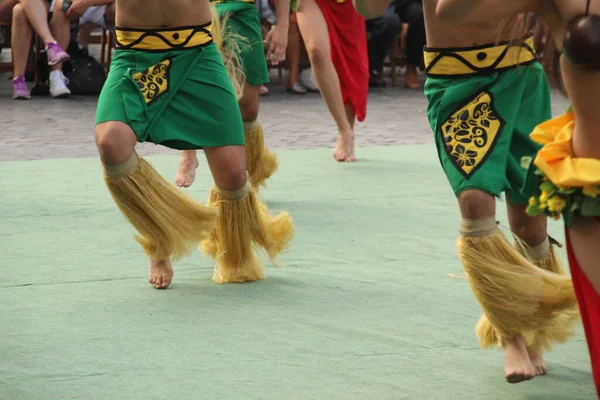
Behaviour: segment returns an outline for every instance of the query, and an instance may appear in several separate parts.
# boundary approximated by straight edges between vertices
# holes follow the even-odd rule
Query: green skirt
[[[260,18],[256,5],[252,2],[234,1],[214,1],[210,3],[213,4],[218,15],[222,19],[227,17],[226,31],[230,29],[232,33],[245,39],[243,42],[238,44],[240,48],[239,58],[246,78],[246,82],[251,86],[258,86],[269,82],[269,74],[262,37]],[[225,32],[224,45],[227,46],[227,32]]]
[[[428,76],[425,86],[425,94],[429,102],[427,114],[433,132],[440,162],[456,196],[466,190],[479,190],[497,197],[504,192],[512,203],[526,204],[528,198],[521,193],[530,161],[541,147],[528,137],[535,126],[551,117],[550,89],[543,68],[535,59],[535,54],[523,48],[514,48],[502,43],[498,45],[479,46],[469,49],[426,49],[425,56]]]
[[[140,142],[150,142],[179,150],[200,149],[204,147],[214,147],[245,144],[242,119],[233,87],[216,46],[212,42],[209,24],[201,27],[189,27],[164,30],[136,30],[121,28],[116,29],[117,48],[111,63],[109,75],[100,95],[97,108],[96,124],[112,121],[123,122],[132,128]]]

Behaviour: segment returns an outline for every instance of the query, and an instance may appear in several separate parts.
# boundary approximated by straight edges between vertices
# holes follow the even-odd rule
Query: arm
[[[457,22],[470,24],[487,22],[517,15],[523,13],[539,11],[542,5],[552,0],[439,0],[436,9],[436,15],[441,19],[448,22]]]
[[[375,18],[381,15],[385,9],[391,2],[391,0],[353,0],[354,7],[360,15],[367,19]]]
[[[72,20],[76,20],[80,18],[85,12],[89,7],[95,6],[99,6],[108,5],[114,2],[114,0],[71,0],[72,4],[66,12],[66,15]],[[58,3],[62,4],[62,2],[56,2]]]
[[[90,0],[89,5],[92,6],[102,6],[109,5],[115,2],[115,0]]]
[[[272,64],[275,65],[284,60],[287,48],[289,23],[290,5],[290,0],[276,0],[276,11],[277,19],[276,23],[266,36],[265,41],[268,46],[268,49],[266,55],[268,60],[271,60]]]

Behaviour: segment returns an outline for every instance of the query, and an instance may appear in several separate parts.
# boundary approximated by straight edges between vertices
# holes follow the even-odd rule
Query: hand
[[[267,34],[264,42],[268,47],[266,55],[267,59],[272,63],[273,66],[286,59],[285,58],[287,48],[288,34],[287,29],[285,29],[279,25],[275,25]]]
[[[87,10],[90,6],[88,0],[72,0],[72,4],[70,8],[66,12],[67,17],[72,21],[78,21],[81,17]]]

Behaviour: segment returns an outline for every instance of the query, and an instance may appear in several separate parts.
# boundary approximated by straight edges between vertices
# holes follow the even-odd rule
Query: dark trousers
[[[381,74],[385,58],[392,44],[394,39],[401,32],[401,22],[399,17],[396,13],[393,5],[389,5],[385,10],[382,16],[372,19],[366,20],[366,25],[367,31],[370,36],[368,43],[368,49],[369,65],[370,71]]]
[[[396,11],[402,22],[408,23],[407,42],[406,56],[408,65],[424,68],[423,49],[426,44],[425,21],[424,23],[423,4],[419,1],[399,1],[396,5]]]

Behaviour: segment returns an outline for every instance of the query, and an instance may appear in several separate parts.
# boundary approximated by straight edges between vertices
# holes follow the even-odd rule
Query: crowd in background
[[[0,0],[0,21],[12,22],[12,26],[0,26],[0,48],[12,50],[12,77],[13,99],[30,99],[31,93],[28,82],[33,80],[32,74],[26,74],[26,68],[33,58],[34,33],[38,36],[43,47],[43,62],[35,66],[47,70],[40,73],[42,86],[47,87],[49,94],[57,98],[77,94],[94,94],[100,90],[103,74],[98,73],[99,65],[86,51],[91,33],[98,29],[113,29],[115,16],[114,0],[72,0],[72,4],[67,8],[62,0]],[[422,87],[417,70],[423,69],[423,57],[422,50],[425,44],[425,33],[422,0],[393,0],[382,16],[366,21],[370,79],[369,87],[386,87],[385,75],[395,73],[386,62],[392,59],[400,60],[404,73],[404,84],[407,89],[418,89]],[[286,92],[300,95],[309,92],[318,92],[294,13],[290,17],[287,57],[282,67],[287,70]],[[260,14],[264,35],[277,23],[274,0],[257,0],[256,5]],[[262,86],[260,95],[269,95],[268,86]],[[74,68],[73,63],[81,57],[85,61]],[[397,63],[392,63],[392,67],[396,68]]]

